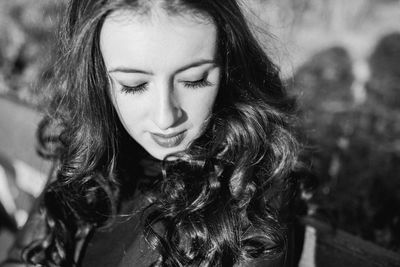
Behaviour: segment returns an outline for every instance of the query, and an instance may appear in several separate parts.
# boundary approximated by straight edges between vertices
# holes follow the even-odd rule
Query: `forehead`
[[[116,11],[108,16],[105,20],[100,33],[100,47],[107,69],[124,66],[129,67],[133,65],[140,68],[161,70],[179,68],[181,64],[189,63],[194,60],[207,59],[215,59],[217,36],[217,30],[211,19],[190,16],[189,14],[170,15],[163,11],[151,12],[151,14],[141,15],[132,11]]]

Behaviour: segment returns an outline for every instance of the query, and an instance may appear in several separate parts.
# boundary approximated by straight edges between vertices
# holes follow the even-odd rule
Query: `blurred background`
[[[400,254],[400,0],[244,0],[244,7],[251,21],[251,25],[267,51],[281,68],[283,77],[290,93],[297,96],[299,100],[301,123],[305,137],[306,152],[304,156],[311,165],[318,183],[312,196],[310,213],[342,230]],[[41,85],[51,74],[50,58],[55,41],[57,21],[65,1],[59,0],[1,0],[0,5],[0,202],[0,261],[13,239],[13,234],[25,221],[34,198],[38,196],[44,185],[50,164],[39,159],[35,152],[35,130],[50,89]]]

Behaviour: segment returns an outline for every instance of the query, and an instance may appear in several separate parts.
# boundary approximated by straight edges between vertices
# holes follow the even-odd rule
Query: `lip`
[[[154,141],[160,146],[166,148],[170,148],[178,146],[182,142],[186,135],[186,131],[184,131],[177,133],[165,134],[155,133],[151,133],[151,136]]]

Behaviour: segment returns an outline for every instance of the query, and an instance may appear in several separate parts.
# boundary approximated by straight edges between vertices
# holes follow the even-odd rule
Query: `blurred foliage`
[[[368,93],[375,99],[389,108],[400,110],[400,66],[399,68],[400,60],[400,33],[392,33],[381,39],[369,60],[371,68],[371,78],[367,86]]]
[[[62,9],[62,5],[63,1],[49,0],[40,0],[34,1],[26,0],[0,1],[0,93],[14,96],[23,101],[34,106],[39,106],[44,99],[47,92],[38,83],[50,68],[49,62],[50,62],[52,48],[56,40],[56,27],[59,15]]]
[[[367,97],[363,103],[356,103],[352,89],[355,78],[352,74],[352,62],[348,52],[343,47],[334,47],[321,51],[298,69],[291,83],[292,89],[297,92],[301,105],[303,126],[308,138],[308,160],[312,162],[312,168],[318,178],[319,186],[315,193],[313,214],[334,224],[343,229],[396,251],[400,251],[400,123],[400,89],[398,81],[400,77],[400,33],[393,33],[383,38],[369,58],[371,73],[366,85]]]
[[[297,42],[307,53],[300,49],[295,50],[294,57],[301,56],[305,58],[295,69],[293,77],[288,80],[289,89],[298,95],[301,105],[303,126],[307,136],[308,158],[320,184],[314,195],[315,214],[352,233],[391,249],[400,251],[400,97],[400,33],[394,33],[381,38],[382,29],[400,21],[400,16],[393,16],[400,5],[400,0],[323,0],[252,0],[247,2],[268,25],[290,25],[290,27],[274,28],[286,32],[277,36],[286,41],[285,34]],[[48,88],[41,84],[51,73],[50,61],[52,48],[56,41],[56,26],[65,1],[57,0],[6,0],[0,2],[0,94],[13,96],[30,105],[39,107],[45,103]],[[354,70],[355,60],[361,54],[368,68],[368,75],[364,75],[366,80],[361,82],[365,97],[360,99],[355,92],[354,85],[359,79]],[[341,45],[336,41],[355,36],[360,33],[367,34],[376,33],[372,39],[352,39],[351,46]],[[357,53],[365,50],[367,43],[374,51]],[[346,35],[341,34],[355,29],[359,32]]]

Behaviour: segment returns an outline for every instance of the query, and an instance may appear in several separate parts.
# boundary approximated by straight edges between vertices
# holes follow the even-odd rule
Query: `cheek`
[[[144,116],[141,111],[145,110],[141,106],[140,108],[140,103],[135,103],[129,96],[121,95],[117,95],[114,97],[113,104],[115,109],[122,124],[129,133],[134,133],[139,131],[141,126],[140,126]]]
[[[192,123],[197,124],[202,124],[204,120],[208,118],[212,111],[218,90],[217,88],[210,88],[204,92],[199,94],[195,94],[189,98],[191,100],[186,101],[184,109],[187,112]],[[199,90],[205,90],[203,89],[196,89]]]

